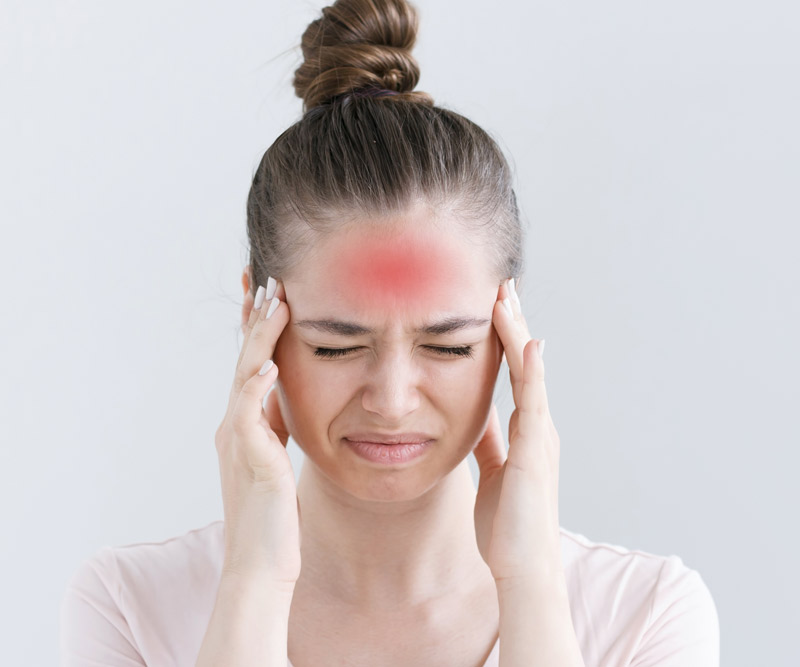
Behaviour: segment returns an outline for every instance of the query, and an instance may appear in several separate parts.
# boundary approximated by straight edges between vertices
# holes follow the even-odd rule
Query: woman
[[[715,606],[700,576],[674,556],[668,558],[589,541],[558,526],[559,439],[548,410],[541,342],[530,337],[515,289],[523,269],[523,237],[508,165],[494,141],[475,124],[414,91],[420,72],[410,52],[416,36],[417,14],[404,0],[337,0],[302,35],[305,61],[295,74],[295,90],[304,101],[304,117],[275,140],[258,166],[248,200],[249,265],[243,273],[245,337],[225,415],[216,434],[226,520],[162,543],[102,549],[75,574],[62,608],[65,665],[421,665],[432,666],[559,665],[718,665],[718,628]],[[508,428],[508,453],[492,395],[504,355],[508,363],[515,406]],[[290,434],[307,456],[297,484],[285,448]],[[480,483],[476,491],[466,459],[473,452],[480,468]]]

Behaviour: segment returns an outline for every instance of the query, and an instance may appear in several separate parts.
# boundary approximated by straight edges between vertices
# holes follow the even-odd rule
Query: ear
[[[251,268],[249,264],[243,269],[242,280],[242,284],[245,292],[249,291],[250,287],[251,277]]]
[[[476,459],[481,476],[485,479],[491,471],[502,466],[506,460],[507,454],[496,404],[492,403],[486,426],[482,435],[472,452]]]
[[[286,447],[290,434],[285,424],[277,395],[277,388],[273,387],[269,392],[267,396],[265,408],[265,413],[268,424],[273,431],[278,437],[284,447]]]
[[[244,293],[244,297],[242,309],[242,318],[241,327],[243,332],[244,332],[254,304],[254,297],[251,292],[250,288],[251,272],[250,266],[249,265],[245,267],[242,276],[242,284]]]

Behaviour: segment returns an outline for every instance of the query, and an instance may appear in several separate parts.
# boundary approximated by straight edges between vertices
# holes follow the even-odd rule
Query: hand
[[[496,405],[492,405],[487,428],[474,450],[480,473],[474,516],[478,548],[496,581],[555,575],[562,570],[558,513],[558,472],[560,441],[550,415],[544,381],[545,373],[542,359],[537,350],[538,341],[531,338],[517,299],[510,293],[507,280],[500,287],[493,313],[493,324],[503,345],[509,369],[515,407],[510,419],[508,431],[509,444],[507,458]],[[514,316],[508,314],[502,302],[508,296]]]
[[[215,435],[215,442],[219,460],[224,511],[225,552],[223,574],[257,575],[278,585],[293,589],[300,572],[300,520],[294,473],[286,448],[289,435],[282,419],[275,391],[268,394],[266,410],[263,406],[264,396],[277,379],[279,369],[274,365],[264,376],[257,374],[263,364],[272,357],[277,340],[291,317],[282,283],[278,283],[274,297],[281,300],[277,308],[267,320],[270,301],[265,299],[259,310],[252,308],[238,361],[226,414]]]

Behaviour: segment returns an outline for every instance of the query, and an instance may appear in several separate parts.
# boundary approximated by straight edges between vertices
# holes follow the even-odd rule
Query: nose
[[[418,390],[419,372],[409,360],[407,356],[403,357],[399,354],[385,359],[378,363],[362,394],[362,407],[366,410],[379,415],[385,424],[403,424],[406,416],[418,409],[420,403],[420,399]]]

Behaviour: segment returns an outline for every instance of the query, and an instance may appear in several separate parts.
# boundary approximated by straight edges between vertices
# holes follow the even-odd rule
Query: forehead
[[[486,259],[471,236],[454,224],[425,224],[425,220],[417,218],[406,224],[387,226],[355,225],[334,233],[320,241],[304,267],[302,282],[339,303],[366,309],[387,307],[416,312],[420,307],[446,309],[449,304],[456,309],[469,303],[469,294],[475,295],[491,286],[492,280]],[[453,300],[465,295],[467,299],[455,304]]]

